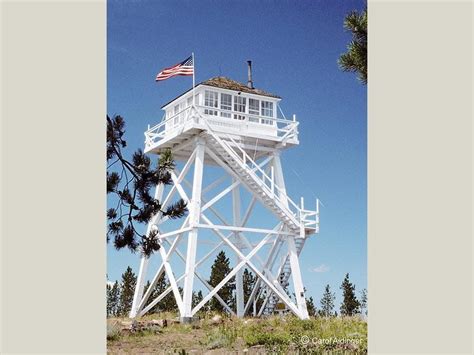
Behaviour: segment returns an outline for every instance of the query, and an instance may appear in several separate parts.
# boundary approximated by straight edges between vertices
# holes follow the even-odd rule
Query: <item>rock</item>
[[[169,319],[171,320],[167,320],[167,325],[180,324],[180,323],[179,319]]]
[[[161,327],[167,327],[168,323],[166,319],[161,319],[157,320],[153,319],[150,323],[153,325],[157,325]]]
[[[122,321],[119,323],[123,326],[128,327],[132,327],[133,321]]]
[[[223,320],[222,316],[218,315],[214,315],[212,318],[210,323],[215,325],[223,323]]]

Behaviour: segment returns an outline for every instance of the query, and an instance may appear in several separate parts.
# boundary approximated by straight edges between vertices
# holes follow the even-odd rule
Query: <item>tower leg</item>
[[[200,220],[202,184],[203,171],[205,148],[205,142],[199,138],[196,141],[196,155],[194,165],[194,172],[192,197],[189,205],[190,227],[192,228],[188,235],[188,239],[186,261],[183,297],[183,311],[181,314],[181,322],[190,322],[192,319],[192,304],[193,284],[195,272],[196,253],[197,245],[198,230],[197,226]]]
[[[287,238],[290,264],[297,304],[301,319],[309,319],[304,292],[304,288],[302,280],[295,240],[295,236],[289,235]],[[283,203],[288,206],[287,198],[282,166],[279,153],[274,153],[273,162],[276,183],[281,192],[285,196],[280,196]]]
[[[131,318],[135,318],[138,312],[138,307],[140,303],[143,296],[144,289],[147,272],[149,258],[143,255],[142,254],[139,271],[137,279],[137,283],[135,288],[133,300],[132,305],[129,316]],[[164,189],[164,184],[160,184],[156,186],[155,195],[155,199],[161,200],[163,195]],[[147,229],[147,235],[149,235],[152,227],[156,222],[156,215],[149,223]]]
[[[291,235],[287,237],[289,253],[289,257],[294,287],[298,310],[299,310],[301,319],[309,319],[309,317],[306,304],[306,300],[304,294],[304,288],[302,280],[298,257],[295,241],[295,237]]]
[[[243,269],[240,269],[236,275],[236,301],[237,317],[242,318],[244,315],[244,307],[245,309],[244,301],[243,278]],[[238,186],[232,190],[233,208],[233,218],[235,226],[241,226],[240,205],[240,191]],[[241,246],[240,240],[240,236],[238,232],[234,232],[235,241],[239,241],[238,245]],[[234,177],[233,181],[235,184],[236,180]]]
[[[281,162],[279,152],[274,152],[273,155],[273,159],[272,163],[274,170],[275,183],[279,188],[281,195],[279,196],[283,204],[287,207],[288,207],[288,203],[285,184]]]

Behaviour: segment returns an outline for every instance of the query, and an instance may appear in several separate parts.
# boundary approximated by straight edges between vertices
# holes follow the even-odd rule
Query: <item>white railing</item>
[[[317,230],[319,223],[319,200],[316,201],[316,211],[304,210],[304,200],[301,198],[301,206],[299,206],[285,194],[287,193],[275,184],[273,168],[271,166],[270,176],[250,157],[230,135],[224,135],[229,141],[224,140],[214,133],[209,125],[208,130],[216,141],[239,163],[241,167],[245,169],[248,174],[252,176],[269,197],[275,200],[280,208],[289,212],[289,217],[293,217],[295,223],[306,228],[313,228]],[[237,147],[238,153],[232,148]],[[228,141],[233,142],[232,147]]]
[[[259,123],[250,121],[250,117],[257,117],[239,112],[227,111],[201,106],[192,106],[186,108],[167,119],[152,127],[145,132],[145,144],[146,148],[152,147],[167,136],[178,132],[187,125],[193,123],[206,129],[214,138],[246,171],[256,181],[269,197],[275,200],[280,209],[288,212],[288,216],[293,219],[296,224],[306,228],[314,228],[318,233],[319,227],[319,201],[316,202],[316,211],[306,210],[302,199],[300,207],[287,196],[285,192],[275,184],[273,168],[271,166],[270,176],[256,163],[234,139],[230,134],[224,132],[230,129],[219,129],[223,126],[229,128],[233,127],[241,132],[243,126],[249,125],[272,129],[281,142],[296,137],[298,124],[296,120],[292,121],[258,116],[260,119],[271,120],[272,124]],[[243,120],[206,114],[205,110],[221,112],[242,116]],[[200,112],[196,115],[192,114],[193,107]],[[216,134],[215,129],[221,131]],[[225,137],[225,140],[220,137]]]
[[[218,130],[226,130],[237,131],[244,135],[247,133],[255,133],[278,138],[278,140],[284,143],[292,139],[297,139],[299,122],[282,119],[249,114],[230,110],[224,110],[202,106],[190,106],[180,111],[156,125],[148,129],[145,133],[145,144],[146,148],[152,147],[168,135],[172,135],[186,126],[189,122],[193,121],[197,124],[201,123],[198,116],[191,114],[193,108],[199,112],[200,116],[204,117],[212,127]]]
[[[225,110],[203,106],[196,106],[202,116],[206,117],[211,125],[219,125],[220,122],[227,123],[233,123],[230,125],[242,131],[250,131],[254,130],[257,132],[266,133],[270,135],[275,136],[281,139],[286,139],[297,138],[299,122],[290,120],[264,116],[229,110]]]
[[[176,131],[190,121],[191,115],[190,116],[192,107],[187,107],[174,115],[168,118],[163,120],[158,124],[148,129],[145,133],[145,147],[148,148],[156,144],[161,140],[168,134],[172,134],[175,130]]]

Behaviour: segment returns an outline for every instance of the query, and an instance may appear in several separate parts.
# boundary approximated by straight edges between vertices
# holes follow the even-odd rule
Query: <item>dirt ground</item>
[[[367,354],[367,323],[362,319],[355,317],[333,317],[325,318],[319,317],[304,321],[299,320],[294,317],[275,317],[264,319],[251,318],[241,319],[221,317],[216,322],[214,318],[201,319],[191,324],[181,324],[174,318],[170,318],[163,324],[164,318],[158,319],[149,318],[133,323],[125,318],[108,319],[107,324],[107,350],[109,354]],[[319,344],[318,339],[327,341]]]
[[[217,354],[262,354],[266,351],[263,346],[246,347],[244,342],[239,339],[233,344],[232,348],[208,349],[208,344],[206,340],[207,331],[201,328],[194,326],[185,326],[179,324],[166,327],[156,331],[148,331],[143,334],[132,334],[127,332],[123,332],[118,339],[110,340],[107,341],[107,352],[110,354]]]

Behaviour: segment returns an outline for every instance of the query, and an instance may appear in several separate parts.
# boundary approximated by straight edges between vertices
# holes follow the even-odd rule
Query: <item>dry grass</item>
[[[112,325],[123,319],[109,319],[110,335],[108,329],[108,352],[116,354],[244,354],[312,354],[316,353],[359,354],[367,354],[367,323],[357,318],[313,318],[307,321],[302,321],[292,316],[261,319],[249,318],[241,319],[224,317],[223,323],[215,325],[211,319],[212,315],[208,315],[191,325],[169,322],[168,326],[157,331],[145,331],[134,333],[120,331],[117,335]],[[170,320],[177,319],[175,314],[146,315],[143,319],[147,320],[165,318]]]

